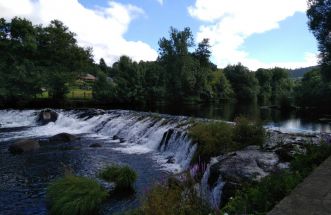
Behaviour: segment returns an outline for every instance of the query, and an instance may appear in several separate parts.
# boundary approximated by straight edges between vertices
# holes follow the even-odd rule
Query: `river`
[[[15,214],[47,214],[47,205],[45,199],[45,194],[48,183],[63,175],[63,164],[71,167],[77,175],[95,178],[98,172],[104,167],[113,163],[128,164],[138,173],[138,179],[135,185],[136,193],[130,197],[108,200],[102,207],[101,214],[112,214],[136,207],[144,194],[152,185],[165,179],[169,174],[178,172],[187,168],[195,149],[185,133],[186,126],[190,119],[188,116],[219,119],[231,121],[238,115],[243,115],[263,121],[265,126],[277,129],[296,132],[300,131],[331,132],[331,127],[329,123],[319,121],[318,118],[304,117],[298,113],[292,113],[288,115],[282,115],[279,111],[246,106],[234,108],[230,106],[191,106],[183,108],[177,108],[166,106],[160,106],[149,110],[161,112],[159,113],[119,110],[94,111],[86,110],[55,110],[60,115],[56,122],[41,126],[36,123],[36,118],[40,110],[0,110],[0,213],[4,215]],[[81,138],[70,143],[56,144],[42,144],[40,149],[36,152],[19,155],[13,155],[8,152],[9,145],[21,138],[33,138],[45,143],[50,136],[63,132],[77,135]],[[163,136],[165,132],[175,129],[165,144]],[[103,147],[97,148],[88,147],[93,143],[99,143]],[[113,139],[116,135],[120,139]]]

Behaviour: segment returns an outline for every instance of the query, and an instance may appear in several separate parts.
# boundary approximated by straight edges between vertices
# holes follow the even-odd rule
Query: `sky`
[[[163,37],[168,37],[171,25],[181,31],[186,27],[191,28],[196,44],[204,38],[209,38],[212,54],[211,59],[219,68],[223,68],[230,64],[241,63],[253,70],[260,68],[270,68],[274,67],[297,68],[316,65],[318,61],[317,56],[317,43],[311,32],[308,30],[306,13],[307,7],[306,0],[92,0],[0,0],[0,16],[8,20],[16,16],[27,18],[35,24],[47,25],[53,19],[61,20],[71,31],[75,32],[78,43],[84,47],[92,47],[95,61],[98,62],[103,57],[109,66],[123,55],[127,55],[136,61],[151,61],[156,59],[158,54],[158,40]]]

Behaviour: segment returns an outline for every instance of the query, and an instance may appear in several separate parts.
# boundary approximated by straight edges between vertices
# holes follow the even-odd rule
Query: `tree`
[[[330,107],[331,103],[331,83],[323,81],[320,74],[320,70],[319,69],[315,69],[305,74],[301,82],[297,87],[295,90],[295,96],[297,104],[304,107],[315,107],[326,108]]]
[[[41,91],[41,84],[40,69],[36,63],[36,52],[37,48],[36,31],[31,22],[25,19],[14,17],[11,22],[7,22],[3,19],[0,19],[0,81],[1,85],[0,90],[0,98],[7,100],[11,100],[15,101],[33,98],[38,93]]]
[[[166,77],[166,88],[168,100],[177,101],[182,101],[184,97],[192,92],[192,86],[195,85],[195,81],[194,73],[196,70],[194,61],[190,55],[189,48],[194,46],[194,42],[193,35],[190,28],[185,28],[182,32],[174,28],[170,28],[169,39],[162,37],[159,42],[159,63],[165,68],[167,76]]]
[[[89,67],[93,63],[91,49],[85,49],[78,46],[75,38],[75,34],[68,29],[63,23],[57,20],[53,20],[46,28],[40,27],[38,29],[38,39],[39,47],[38,45],[39,63],[43,69],[45,85],[47,86],[49,94],[55,99],[64,99],[65,94],[69,92],[69,85],[80,75],[85,73],[83,70]]]
[[[116,100],[121,103],[134,103],[143,101],[143,92],[142,83],[143,79],[141,74],[138,68],[138,64],[132,61],[132,59],[126,56],[121,56],[118,62],[114,63],[112,69],[115,75],[113,78],[116,85]]]
[[[224,72],[227,78],[230,82],[235,93],[236,97],[239,101],[251,101],[256,99],[259,92],[259,88],[258,81],[255,77],[254,73],[250,72],[248,68],[239,63],[239,64],[235,65],[231,65],[227,66],[224,70]]]
[[[110,80],[108,80],[106,74],[102,71],[98,71],[96,76],[97,78],[94,84],[93,89],[93,98],[100,101],[110,101],[114,99],[115,93],[115,88],[114,83]]]
[[[258,95],[258,97],[259,101],[263,104],[269,102],[272,96],[272,88],[271,84],[273,75],[271,71],[266,69],[258,69],[255,74],[256,77],[259,82],[260,87],[260,91]]]
[[[208,66],[210,62],[209,59],[211,55],[210,47],[209,43],[209,39],[204,38],[200,43],[199,43],[197,48],[193,54],[199,61],[201,65],[206,66]]]
[[[229,99],[233,98],[234,94],[233,90],[230,83],[222,71],[221,72],[220,70],[213,73],[213,79],[211,83],[213,92],[213,99],[218,100],[225,99]]]
[[[318,42],[318,47],[320,52],[320,56],[321,72],[323,80],[327,81],[331,81],[331,33],[330,35],[331,27],[331,0],[308,0],[308,4],[309,8],[307,11],[308,20],[308,24],[311,31],[312,31]]]
[[[147,103],[151,104],[164,99],[165,93],[165,78],[164,80],[165,73],[164,68],[161,66],[156,62],[140,62],[138,66],[139,66],[139,70],[143,78],[142,86],[143,86],[144,95],[144,99]]]

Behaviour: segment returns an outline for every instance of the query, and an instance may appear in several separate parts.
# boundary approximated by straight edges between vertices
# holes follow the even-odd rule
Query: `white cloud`
[[[218,66],[224,67],[228,64],[233,64],[240,62],[247,66],[251,69],[255,69],[261,67],[270,67],[279,66],[291,68],[309,65],[316,65],[317,59],[314,53],[310,54],[310,58],[306,58],[305,61],[288,63],[286,62],[264,63],[256,59],[252,59],[246,51],[241,50],[241,47],[247,38],[253,34],[262,33],[270,30],[279,28],[279,22],[293,15],[297,12],[305,12],[307,8],[307,3],[303,0],[230,0],[196,0],[195,5],[189,7],[188,11],[191,16],[205,23],[200,26],[197,36],[198,42],[204,38],[209,38],[212,48],[212,57]],[[311,57],[313,54],[314,58]]]
[[[144,11],[140,8],[130,4],[123,4],[108,0],[108,7],[97,7],[92,9],[84,7],[78,0],[9,0],[0,0],[0,12],[1,16],[10,19],[15,16],[24,17],[32,20],[34,24],[42,24],[47,25],[52,19],[58,19],[64,22],[69,28],[69,29],[77,34],[77,39],[79,44],[85,47],[93,47],[96,62],[102,57],[110,64],[117,60],[122,55],[126,55],[132,57],[135,61],[144,60],[155,60],[158,53],[147,44],[141,41],[127,41],[124,37],[132,20],[140,16],[144,15]]]
[[[164,1],[165,0],[157,0],[162,6],[164,2]]]

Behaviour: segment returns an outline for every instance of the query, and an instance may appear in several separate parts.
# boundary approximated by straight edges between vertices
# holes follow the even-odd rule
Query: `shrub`
[[[69,175],[54,182],[49,185],[47,189],[47,199],[49,203],[50,207],[50,214],[63,215],[86,215],[93,214],[97,213],[101,203],[108,197],[108,193],[95,181],[87,178]]]
[[[232,126],[224,122],[214,122],[210,123],[199,123],[195,125],[189,129],[189,135],[193,140],[194,142],[198,143],[198,147],[195,155],[191,161],[195,163],[199,161],[209,162],[210,157],[216,156],[229,151],[237,149],[237,147],[233,144],[232,137],[233,130]]]
[[[145,200],[142,205],[140,209],[140,214],[149,215],[202,215],[209,214],[210,210],[202,199],[199,198],[193,186],[184,185],[180,182],[176,182],[172,181],[162,185],[157,185],[152,188],[146,196]]]
[[[266,136],[266,132],[262,125],[256,123],[252,123],[247,119],[243,117],[239,117],[235,120],[236,124],[234,128],[233,135],[233,139],[235,142],[242,147],[244,147],[250,145],[258,145],[262,146],[265,140]]]
[[[113,166],[109,166],[104,169],[99,173],[99,177],[109,182],[114,182],[117,190],[133,190],[135,181],[136,181],[137,177],[137,175],[135,171],[128,166],[112,165]]]
[[[300,175],[297,173],[292,173],[287,171],[281,172],[283,173],[268,176],[264,178],[257,184],[252,185],[245,188],[237,193],[234,198],[229,201],[221,211],[230,214],[265,214],[269,211],[282,199],[291,192],[292,189],[302,180]]]
[[[306,146],[306,153],[304,154],[300,154],[296,155],[294,159],[291,163],[291,169],[298,172],[304,177],[306,177],[313,169],[319,165],[327,158],[331,155],[331,145],[321,143],[323,144],[319,145],[315,145],[311,144]]]

